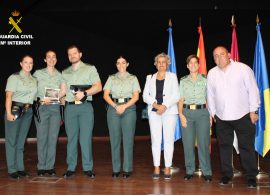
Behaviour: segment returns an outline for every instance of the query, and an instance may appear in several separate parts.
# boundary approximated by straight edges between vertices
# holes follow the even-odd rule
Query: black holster
[[[65,105],[60,105],[60,109],[61,121],[64,122],[64,113]]]
[[[37,101],[34,101],[33,105],[32,109],[33,107],[33,113],[39,123],[41,121],[40,117],[39,108],[41,104],[40,102],[40,98],[38,96]]]
[[[23,104],[15,102],[12,102],[12,104],[11,111],[15,118],[15,120],[20,118],[24,114],[23,105]]]

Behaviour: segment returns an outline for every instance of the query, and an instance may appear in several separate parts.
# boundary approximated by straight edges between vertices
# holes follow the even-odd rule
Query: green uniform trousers
[[[60,114],[60,108],[59,104],[53,104],[51,105],[41,105],[39,108],[40,122],[38,122],[35,116],[35,121],[37,132],[37,146],[38,160],[37,169],[40,170],[47,170],[54,169],[55,160],[56,154],[56,147],[60,126],[61,117]]]
[[[136,125],[136,105],[133,105],[125,110],[125,112],[121,115],[117,114],[116,111],[113,107],[109,106],[108,108],[107,115],[107,122],[109,130],[111,147],[112,162],[113,168],[113,172],[120,172],[121,166],[121,151],[120,153],[121,145],[121,140],[123,140],[123,150],[124,150],[123,154],[124,158],[123,163],[123,171],[126,172],[132,172],[133,170],[133,153],[134,137]]]
[[[25,170],[24,163],[24,146],[27,135],[31,124],[33,113],[32,109],[30,107],[23,115],[23,116],[18,119],[14,121],[8,121],[6,118],[6,113],[5,116],[5,142],[6,156],[8,171],[8,173],[13,173],[19,171],[23,171]]]
[[[185,164],[186,170],[186,174],[193,174],[195,171],[195,140],[197,137],[198,149],[198,155],[200,167],[204,175],[212,175],[211,165],[210,158],[210,152],[209,148],[210,144],[210,118],[209,113],[207,109],[202,109],[192,110],[184,108],[183,113],[187,120],[187,128],[182,127],[182,140],[184,148]]]
[[[78,145],[78,138],[80,143],[81,148],[82,162],[83,171],[88,171],[93,169],[92,146],[92,134],[94,122],[94,116],[92,104],[89,102],[85,102],[79,105],[73,104],[66,105],[65,112],[65,127],[67,135],[68,140],[67,147],[67,158],[68,170],[75,171],[77,164],[77,159],[78,153],[77,149]]]

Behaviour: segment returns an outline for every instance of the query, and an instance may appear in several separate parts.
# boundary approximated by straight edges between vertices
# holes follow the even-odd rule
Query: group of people
[[[181,121],[182,139],[184,151],[186,173],[183,179],[188,180],[192,179],[195,171],[195,141],[197,139],[199,162],[205,181],[210,182],[212,178],[212,173],[209,146],[210,146],[210,129],[212,122],[216,122],[216,129],[220,152],[222,175],[220,185],[225,185],[230,183],[233,177],[233,171],[231,161],[234,130],[238,137],[241,161],[247,177],[248,187],[256,187],[256,176],[258,172],[256,163],[254,147],[255,131],[255,124],[258,119],[257,111],[260,103],[258,88],[252,70],[245,64],[230,60],[228,50],[223,46],[217,46],[212,53],[217,66],[210,70],[207,77],[198,73],[199,65],[199,58],[195,55],[188,56],[186,61],[190,74],[181,78],[179,83],[176,74],[167,71],[171,58],[164,53],[158,54],[153,61],[158,72],[147,76],[143,92],[143,100],[147,105],[151,139],[154,170],[152,175],[153,179],[160,179],[161,144],[164,139],[164,179],[169,180],[172,176],[171,170],[174,147],[174,136],[178,115]],[[55,52],[51,50],[47,51],[44,60],[47,67],[36,71],[32,77],[33,59],[30,55],[24,56],[20,62],[21,71],[10,76],[7,82],[6,91],[5,133],[6,157],[9,177],[16,179],[30,175],[25,170],[23,158],[24,145],[30,126],[34,109],[37,134],[37,149],[38,157],[37,176],[56,175],[55,168],[56,147],[61,118],[60,109],[62,103],[65,107],[64,111],[65,127],[67,135],[67,170],[63,175],[66,179],[75,175],[78,154],[77,149],[79,140],[81,148],[83,174],[94,179],[92,148],[92,134],[94,122],[94,116],[91,97],[102,90],[101,80],[95,66],[87,64],[81,61],[82,53],[78,47],[73,45],[66,50],[71,65],[61,73],[55,68],[57,60]],[[133,170],[133,153],[134,137],[136,126],[136,106],[141,90],[137,77],[127,72],[128,61],[123,55],[116,60],[117,73],[109,76],[103,88],[103,97],[107,104],[107,121],[110,139],[112,159],[112,178],[120,177],[121,169],[123,178],[131,177]],[[45,96],[45,92],[47,88],[58,90],[59,103]],[[121,163],[121,141],[123,145],[123,163]]]

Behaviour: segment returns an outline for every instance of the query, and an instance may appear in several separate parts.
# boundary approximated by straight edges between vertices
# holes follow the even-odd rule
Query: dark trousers
[[[126,172],[132,172],[133,170],[133,153],[134,137],[136,126],[136,106],[134,105],[125,110],[125,111],[122,115],[117,114],[114,108],[110,106],[108,107],[107,116],[107,120],[109,131],[111,147],[112,161],[113,168],[113,172],[120,172],[121,168],[121,139],[123,143],[123,171]]]
[[[57,142],[60,126],[60,122],[61,118],[59,108],[60,110],[59,105],[55,104],[51,104],[53,105],[42,105],[39,107],[40,119],[39,123],[35,116],[35,121],[37,133],[37,146],[38,162],[37,166],[38,170],[47,170],[54,169],[55,160],[56,154],[56,148]]]
[[[92,135],[94,123],[94,114],[92,104],[86,101],[85,103],[77,105],[76,104],[70,105],[66,105],[65,112],[65,127],[67,135],[68,140],[67,147],[67,158],[68,170],[75,171],[77,165],[78,147],[78,140],[79,140],[81,148],[82,163],[83,171],[93,170],[93,166],[92,143]]]
[[[7,117],[5,112],[5,138],[6,156],[8,171],[8,173],[13,173],[19,171],[23,171],[25,170],[24,163],[24,147],[27,136],[31,123],[33,114],[32,109],[28,109],[23,115],[23,116],[14,121],[9,121],[8,122]]]
[[[239,147],[241,162],[245,172],[247,179],[255,179],[258,172],[256,161],[254,144],[255,138],[255,125],[251,121],[249,114],[248,114],[238,120],[226,121],[219,119],[216,115],[216,131],[219,145],[220,153],[221,167],[223,176],[228,176],[226,177],[233,178],[232,157],[232,151],[234,135],[234,131],[235,131],[238,139],[238,143]]]

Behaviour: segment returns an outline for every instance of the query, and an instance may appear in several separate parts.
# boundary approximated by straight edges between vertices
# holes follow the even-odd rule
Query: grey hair
[[[154,62],[155,67],[157,64],[158,59],[162,57],[166,58],[167,65],[171,64],[170,57],[170,56],[163,52],[161,53],[156,56],[155,55]]]

